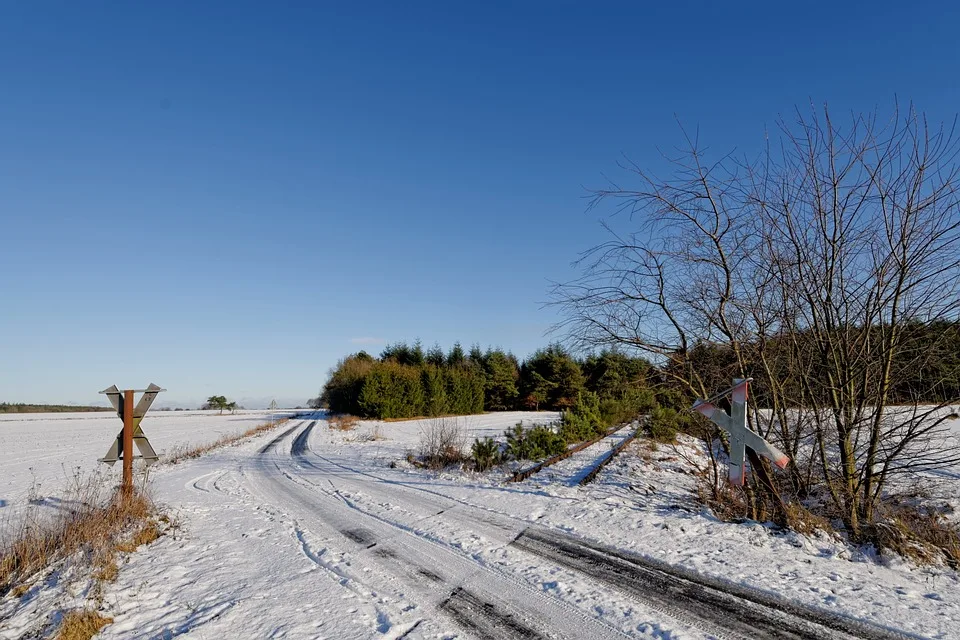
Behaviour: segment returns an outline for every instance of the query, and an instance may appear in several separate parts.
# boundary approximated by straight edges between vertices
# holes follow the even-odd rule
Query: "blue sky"
[[[190,403],[216,393],[233,398],[305,400],[316,393],[336,359],[361,347],[378,353],[384,340],[500,345],[522,356],[545,344],[556,311],[542,308],[550,281],[568,279],[577,253],[604,239],[597,212],[585,212],[584,187],[600,186],[623,152],[644,168],[663,169],[659,151],[681,143],[675,115],[718,152],[756,150],[777,117],[813,100],[839,111],[889,110],[895,98],[912,100],[934,120],[952,119],[958,104],[958,8],[952,3],[790,3],[629,3],[517,2],[512,3],[18,2],[0,4],[0,401],[90,402],[107,385],[138,386],[154,381],[169,389],[168,400]]]

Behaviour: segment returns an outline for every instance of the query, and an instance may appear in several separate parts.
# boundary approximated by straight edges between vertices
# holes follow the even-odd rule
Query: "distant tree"
[[[224,409],[230,409],[232,404],[235,409],[236,403],[230,403],[225,396],[219,396],[215,395],[209,397],[206,402],[201,408],[205,410],[219,409],[221,416]]]
[[[548,399],[548,394],[553,384],[539,373],[528,368],[522,378],[522,387],[523,403],[527,408],[539,411],[541,404],[545,403]]]
[[[414,344],[414,345],[410,351],[409,362],[405,363],[415,366],[422,366],[425,361],[425,354],[422,345],[421,340],[417,339]]]
[[[342,414],[362,415],[359,400],[364,382],[377,363],[374,359],[364,352],[342,359],[330,372],[329,377],[318,399],[315,408],[321,408],[325,406],[333,413]]]

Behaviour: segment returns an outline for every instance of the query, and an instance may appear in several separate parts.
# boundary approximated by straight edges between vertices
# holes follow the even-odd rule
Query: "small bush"
[[[449,465],[463,462],[464,458],[463,453],[464,441],[463,430],[459,421],[454,418],[443,418],[430,421],[421,429],[419,451],[420,459],[426,467],[436,470],[442,469]]]
[[[661,442],[670,443],[674,442],[678,433],[689,429],[692,419],[690,414],[679,412],[675,409],[668,407],[658,407],[651,412],[650,418],[646,424],[652,438]]]
[[[539,459],[559,454],[566,450],[566,442],[562,435],[561,435],[549,427],[542,425],[535,425],[528,433],[528,439],[530,443],[531,453],[534,458]]]
[[[611,426],[633,421],[640,415],[649,413],[657,406],[656,397],[652,390],[645,388],[641,389],[632,389],[624,392],[618,397],[609,397],[600,401],[599,408],[600,417],[603,424]]]
[[[529,448],[526,437],[526,432],[523,427],[522,422],[518,422],[512,429],[505,432],[506,440],[506,452],[509,457],[517,460],[528,459],[528,454]]]
[[[535,425],[527,429],[523,428],[522,423],[518,423],[512,430],[508,430],[505,434],[507,439],[507,454],[517,460],[534,460],[543,458],[563,452],[566,448],[566,441],[563,435],[547,426],[541,425]]]
[[[605,433],[607,425],[601,414],[600,402],[596,394],[587,391],[580,394],[576,403],[568,410],[563,413],[561,420],[560,434],[567,444],[590,439]]]
[[[476,471],[481,472],[488,470],[501,462],[500,445],[494,439],[487,437],[482,440],[475,439],[471,451]]]

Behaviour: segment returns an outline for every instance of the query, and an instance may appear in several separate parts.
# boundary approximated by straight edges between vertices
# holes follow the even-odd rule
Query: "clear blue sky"
[[[168,388],[168,399],[189,403],[215,393],[231,397],[303,400],[315,394],[338,357],[361,348],[379,353],[382,340],[501,345],[522,357],[543,344],[556,312],[541,308],[550,280],[566,279],[576,254],[603,239],[596,213],[585,213],[584,187],[601,185],[622,152],[644,167],[660,169],[659,152],[681,142],[674,113],[716,151],[755,150],[777,117],[812,99],[840,110],[889,109],[895,97],[914,101],[934,119],[952,118],[960,103],[956,3],[773,3],[513,2],[509,3],[27,2],[0,2],[0,401],[89,402],[107,385],[140,386],[152,381]]]

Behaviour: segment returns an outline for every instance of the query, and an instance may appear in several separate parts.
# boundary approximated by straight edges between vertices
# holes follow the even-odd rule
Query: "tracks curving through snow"
[[[830,613],[790,603],[661,563],[599,547],[482,505],[447,496],[435,490],[387,478],[311,451],[310,438],[320,420],[311,419],[286,429],[261,449],[251,468],[242,471],[253,491],[287,518],[306,558],[350,590],[377,600],[382,633],[398,638],[444,630],[444,619],[477,638],[617,638],[632,635],[634,630],[621,628],[526,578],[513,567],[491,560],[490,548],[587,577],[596,585],[677,622],[677,627],[697,630],[717,638],[865,638],[883,640],[902,636]],[[289,454],[282,453],[279,444],[292,437]]]
[[[320,461],[308,469],[300,465],[314,421],[293,438],[290,457],[278,454],[278,446],[293,430],[283,433],[262,449],[248,478],[256,493],[295,522],[297,537],[313,565],[326,554],[316,550],[323,545],[344,550],[345,561],[336,565],[341,584],[382,601],[383,630],[416,625],[419,632],[442,624],[442,619],[454,620],[459,627],[485,638],[623,638],[626,634],[565,601],[549,595],[519,577],[481,560],[415,525],[440,513],[446,514],[462,506],[448,499],[437,509],[438,495],[429,495],[418,501],[405,496],[409,508],[422,510],[416,514],[406,509],[395,518],[358,504],[337,487],[342,483],[371,482],[367,477],[350,478],[351,474],[338,466]],[[499,535],[501,545],[509,544],[510,536]],[[398,499],[396,487],[391,487],[390,499]],[[484,603],[480,610],[470,604],[477,600]],[[527,635],[518,637],[517,630],[522,628]]]

